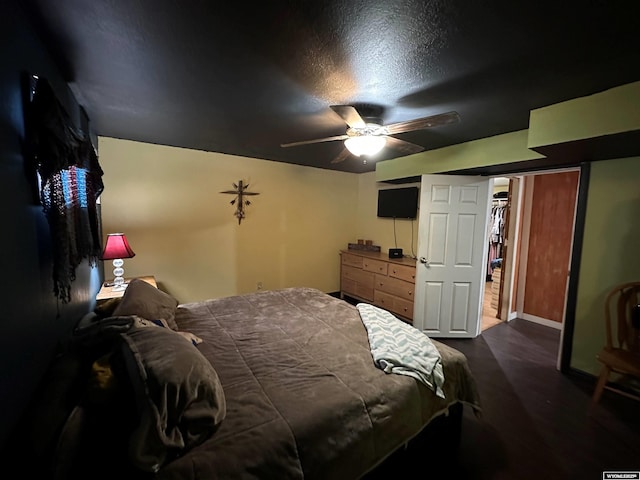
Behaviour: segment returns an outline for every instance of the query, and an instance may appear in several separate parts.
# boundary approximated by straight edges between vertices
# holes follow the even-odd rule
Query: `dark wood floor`
[[[501,323],[486,330],[476,339],[437,339],[465,353],[477,382],[483,406],[482,419],[477,419],[467,406],[463,411],[460,447],[453,460],[447,458],[446,452],[438,451],[439,442],[430,437],[410,444],[409,453],[397,452],[366,480],[373,480],[397,478],[490,480],[538,480],[543,479],[572,480],[601,479],[603,471],[622,470],[640,471],[640,402],[606,390],[599,405],[590,411],[590,402],[594,384],[590,379],[561,374],[555,367],[560,337],[559,330],[517,319],[507,323]],[[437,435],[444,436],[439,428]]]
[[[523,320],[516,319],[508,323],[502,323],[486,330],[478,338],[461,340],[443,339],[445,343],[465,353],[478,384],[483,404],[483,418],[479,421],[466,408],[463,418],[460,452],[456,468],[457,478],[478,479],[600,479],[604,470],[640,470],[640,403],[606,390],[599,405],[593,411],[589,408],[593,385],[591,381],[560,373],[556,368],[560,331]]]

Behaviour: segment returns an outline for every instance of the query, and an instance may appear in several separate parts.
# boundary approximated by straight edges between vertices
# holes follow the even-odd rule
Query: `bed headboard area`
[[[46,78],[55,97],[68,115],[71,123],[82,131],[82,111],[67,82],[71,75],[58,69],[55,60],[37,35],[17,2],[3,2],[0,6],[0,27],[6,35],[6,46],[0,54],[0,61],[3,67],[0,72],[0,208],[2,213],[3,233],[0,237],[0,249],[3,253],[3,274],[0,283],[2,306],[0,321],[2,344],[0,351],[0,377],[2,393],[0,400],[0,446],[4,446],[10,439],[11,432],[47,368],[59,343],[71,334],[73,326],[95,306],[95,297],[101,281],[99,270],[89,257],[83,258],[70,276],[72,280],[66,296],[57,295],[55,278],[56,258],[50,223],[37,193],[38,181],[33,165],[28,162],[30,148],[28,143],[26,105],[29,95],[29,74],[37,74],[41,79]]]

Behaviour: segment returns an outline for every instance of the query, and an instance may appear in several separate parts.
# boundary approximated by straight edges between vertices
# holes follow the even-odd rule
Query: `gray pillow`
[[[204,441],[214,433],[226,415],[226,403],[224,393],[216,372],[211,364],[194,345],[172,331],[164,328],[134,328],[120,335],[123,339],[122,352],[125,367],[134,389],[140,422],[131,435],[129,445],[129,456],[132,463],[142,470],[156,472],[167,462]]]
[[[179,302],[168,294],[139,279],[133,279],[129,284],[120,302],[113,312],[111,316],[122,316],[135,315],[150,320],[155,320],[164,319],[171,329],[177,330],[178,327],[175,321],[175,311]]]

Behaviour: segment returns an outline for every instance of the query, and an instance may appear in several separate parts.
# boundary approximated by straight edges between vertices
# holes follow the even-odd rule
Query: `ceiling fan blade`
[[[334,158],[331,162],[332,164],[336,164],[341,162],[349,158],[350,154],[349,150],[345,148],[343,148],[339,155]]]
[[[394,134],[417,130],[450,124],[459,122],[460,118],[459,114],[454,111],[426,117],[392,124],[385,126],[389,134]]]
[[[336,136],[317,139],[303,141],[281,144],[281,147],[289,147],[309,144],[325,142],[331,141],[342,140],[349,138],[349,136],[345,134]]]
[[[335,105],[329,107],[342,118],[350,128],[364,128],[366,125],[364,121],[358,112],[353,106],[347,105]]]
[[[386,147],[389,147],[408,155],[420,152],[424,150],[425,148],[419,145],[408,142],[391,136],[386,136]]]

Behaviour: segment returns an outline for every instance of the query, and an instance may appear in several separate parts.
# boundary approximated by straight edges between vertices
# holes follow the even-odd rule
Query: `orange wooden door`
[[[579,171],[536,175],[534,179],[532,202],[523,309],[523,313],[557,322],[562,322],[564,311],[570,259],[571,253]]]

